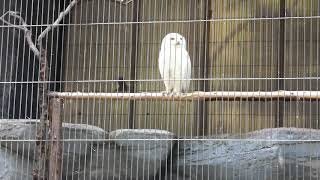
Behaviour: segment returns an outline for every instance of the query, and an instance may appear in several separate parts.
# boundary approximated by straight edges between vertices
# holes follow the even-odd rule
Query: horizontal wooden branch
[[[202,92],[199,91],[195,92],[177,95],[164,95],[160,92],[152,92],[130,93],[99,93],[67,92],[50,92],[49,95],[51,97],[57,97],[69,99],[99,99],[138,100],[154,100],[177,101],[189,101],[201,99],[201,100],[214,101],[218,100],[235,101],[240,101],[238,100],[247,101],[270,101],[274,100],[297,101],[313,101],[320,100],[320,91],[273,91],[269,92],[261,91],[252,91],[248,92],[240,91],[224,91]]]

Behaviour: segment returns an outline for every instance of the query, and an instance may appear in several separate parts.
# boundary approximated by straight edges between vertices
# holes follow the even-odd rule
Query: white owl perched
[[[181,35],[177,33],[169,33],[163,38],[159,55],[159,67],[160,73],[165,85],[167,94],[173,93],[174,94],[187,92],[190,84],[191,72],[191,64],[190,57],[186,49],[186,42],[185,38]]]

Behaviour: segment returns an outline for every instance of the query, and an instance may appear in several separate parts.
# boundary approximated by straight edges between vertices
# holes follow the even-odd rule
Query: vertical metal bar
[[[61,164],[62,156],[61,158],[62,153],[61,136],[62,123],[63,107],[63,100],[59,98],[52,98],[51,100],[50,98],[49,111],[49,116],[50,140],[50,144],[49,165],[49,180],[58,180],[60,179],[61,171]]]
[[[130,67],[130,80],[135,80],[136,78],[136,61],[138,53],[139,45],[138,40],[139,42],[139,24],[137,23],[133,23],[132,32],[131,43],[132,43]],[[140,8],[142,4],[142,0],[137,0],[139,1],[133,1],[133,13],[133,22],[139,22],[140,18]],[[135,100],[130,100],[129,105],[129,128],[133,129],[134,127],[135,121],[134,123],[135,109]],[[134,93],[135,91],[135,81],[130,81],[130,88],[129,86],[130,93]]]
[[[279,57],[277,65],[278,65],[277,70],[278,68],[278,78],[281,78],[278,80],[277,89],[278,90],[283,90],[284,88],[284,65],[285,57],[284,53],[285,41],[285,21],[284,19],[280,19],[280,23],[279,40]],[[275,125],[276,123],[276,127],[283,127],[283,120],[284,116],[283,112],[284,108],[284,103],[285,102],[278,100],[277,107],[276,119]],[[280,3],[280,17],[285,17],[285,0],[281,0]]]

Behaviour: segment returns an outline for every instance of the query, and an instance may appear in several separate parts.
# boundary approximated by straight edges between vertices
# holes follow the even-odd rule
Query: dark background
[[[1,68],[0,77],[0,119],[13,118],[17,119],[34,118],[39,118],[38,101],[38,83],[30,83],[33,81],[38,81],[39,71],[39,64],[33,53],[26,42],[22,31],[8,27],[1,22],[0,23],[0,44],[1,42],[0,57]],[[52,24],[61,10],[65,8],[65,3],[69,3],[62,0],[13,0],[9,1],[0,1],[0,14],[2,14],[9,10],[19,12],[25,20],[27,24],[31,25]],[[61,73],[61,68],[55,68],[61,66],[63,36],[64,26],[60,26],[49,33],[45,40],[47,45],[49,66],[50,80],[60,80],[62,76]],[[46,26],[30,26],[29,28],[32,32],[32,37],[35,41],[37,37]],[[51,90],[59,90],[61,87],[59,83],[53,83],[49,85]],[[12,18],[7,20],[14,22]],[[3,83],[5,82],[17,82],[15,83]],[[67,16],[66,21],[69,20]]]

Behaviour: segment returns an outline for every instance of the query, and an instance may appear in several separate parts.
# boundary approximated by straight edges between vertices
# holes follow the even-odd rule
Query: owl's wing
[[[181,66],[182,70],[182,78],[185,79],[190,79],[191,77],[191,62],[190,57],[187,51],[188,50],[184,50],[182,54],[182,62]]]
[[[163,80],[164,78],[165,71],[164,67],[165,69],[164,65],[165,59],[165,55],[163,50],[160,50],[158,62],[159,64],[159,68],[160,74],[162,78]]]

